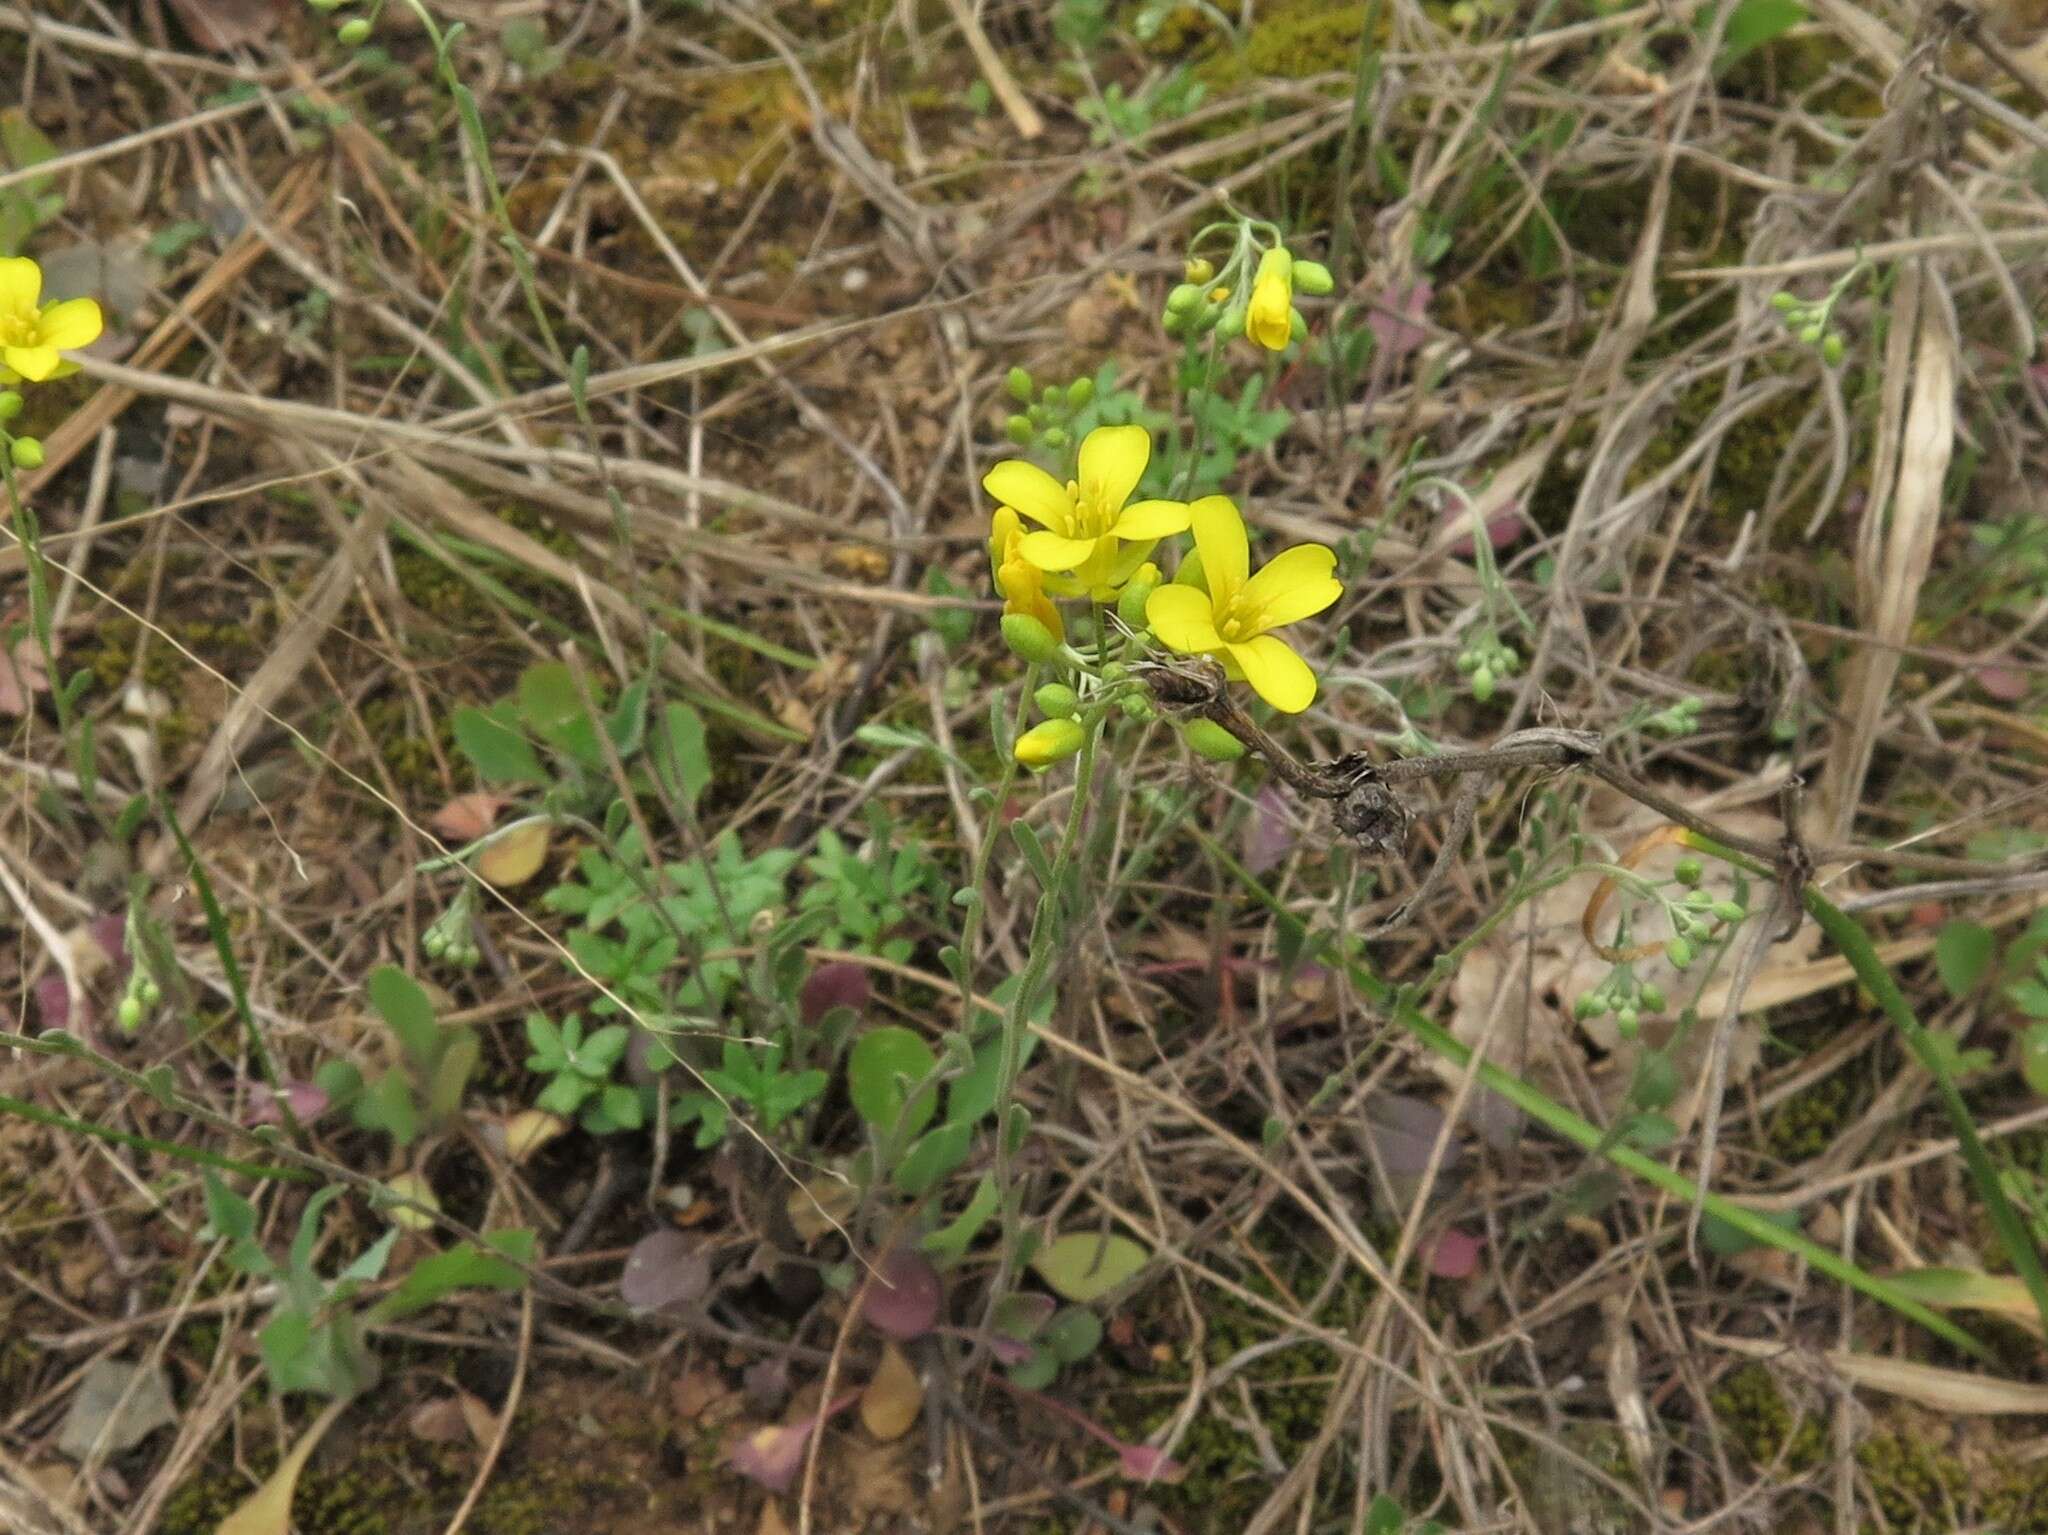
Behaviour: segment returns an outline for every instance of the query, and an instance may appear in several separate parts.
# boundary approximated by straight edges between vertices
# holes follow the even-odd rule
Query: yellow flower
[[[1234,503],[1221,495],[1195,501],[1190,511],[1197,556],[1185,564],[1176,582],[1156,589],[1147,605],[1147,619],[1157,637],[1174,651],[1218,657],[1231,677],[1248,681],[1261,698],[1282,712],[1299,713],[1313,701],[1317,689],[1314,674],[1295,651],[1269,631],[1325,610],[1343,593],[1334,576],[1335,554],[1320,544],[1286,548],[1255,575],[1248,575],[1248,546],[1245,526]]]
[[[60,350],[87,346],[100,336],[103,326],[100,308],[91,298],[80,298],[38,306],[42,282],[42,271],[33,260],[23,257],[0,258],[0,383],[41,382],[76,371],[76,365],[62,360]]]
[[[993,520],[990,550],[994,586],[1004,600],[1004,614],[1024,614],[1042,623],[1056,641],[1064,641],[1064,626],[1057,607],[1046,594],[1044,574],[1020,555],[1019,548],[1025,536],[1021,519],[1012,507],[998,507]]]
[[[984,488],[1002,504],[1041,526],[1016,544],[1022,559],[1037,570],[1055,575],[1046,588],[1061,595],[1084,595],[1107,601],[1145,561],[1157,539],[1188,529],[1188,505],[1168,500],[1145,500],[1126,506],[1150,462],[1150,435],[1143,427],[1131,425],[1096,428],[1080,445],[1078,480],[1064,485],[1028,461],[1012,459],[996,464],[984,478]]]
[[[1284,247],[1273,247],[1263,254],[1255,278],[1245,322],[1246,334],[1258,345],[1275,352],[1285,350],[1291,339],[1292,317],[1292,257]]]

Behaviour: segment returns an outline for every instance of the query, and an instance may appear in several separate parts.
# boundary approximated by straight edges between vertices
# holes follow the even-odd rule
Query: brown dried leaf
[[[874,1438],[887,1442],[899,1438],[914,1425],[921,1412],[925,1393],[915,1371],[894,1341],[885,1341],[881,1360],[873,1377],[861,1395],[860,1414],[863,1424]]]
[[[171,7],[197,46],[208,51],[224,52],[240,46],[251,46],[264,40],[275,30],[281,18],[281,8],[276,0],[170,0]]]
[[[491,829],[508,800],[505,796],[482,791],[457,795],[433,815],[429,824],[437,835],[452,843],[465,844],[480,838]]]
[[[792,1226],[800,1240],[808,1244],[843,1226],[858,1204],[858,1192],[842,1178],[818,1177],[790,1190],[786,1203],[787,1212]]]

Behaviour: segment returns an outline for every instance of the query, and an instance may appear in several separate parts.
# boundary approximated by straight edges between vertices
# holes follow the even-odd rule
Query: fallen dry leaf
[[[48,685],[40,648],[32,636],[16,642],[11,651],[0,650],[0,715],[19,717],[25,714],[34,695],[47,691]]]
[[[281,8],[276,0],[170,0],[171,7],[196,45],[207,51],[224,52],[240,46],[250,46],[262,41],[275,30],[281,18]]]
[[[792,1226],[800,1240],[807,1244],[843,1226],[858,1204],[858,1192],[844,1179],[832,1177],[816,1177],[790,1190],[785,1207]]]
[[[879,1366],[860,1398],[860,1417],[869,1433],[878,1440],[891,1441],[908,1432],[920,1415],[924,1398],[924,1390],[918,1376],[894,1341],[885,1341]]]
[[[350,1403],[347,1397],[330,1403],[300,1437],[261,1486],[219,1524],[215,1535],[289,1535],[291,1505],[298,1479],[310,1455]]]
[[[522,1164],[544,1145],[566,1132],[570,1125],[565,1119],[542,1110],[527,1109],[508,1116],[502,1128],[504,1153],[515,1166]]]
[[[491,829],[508,800],[505,796],[483,791],[477,791],[456,796],[433,815],[429,824],[437,835],[452,843],[465,844],[481,837]]]
[[[673,1382],[670,1389],[671,1403],[678,1417],[687,1420],[693,1420],[703,1415],[712,1404],[732,1394],[724,1379],[716,1371],[699,1368],[687,1370]]]
[[[515,888],[533,878],[545,863],[551,839],[552,827],[547,820],[536,819],[512,827],[476,855],[474,866],[479,877],[500,888]]]

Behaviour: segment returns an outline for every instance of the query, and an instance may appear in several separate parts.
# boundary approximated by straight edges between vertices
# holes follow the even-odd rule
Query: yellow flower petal
[[[1151,447],[1150,433],[1139,425],[1099,427],[1089,433],[1080,446],[1078,480],[1082,502],[1111,513],[1122,507],[1135,490],[1148,465]]]
[[[1141,542],[1117,544],[1113,557],[1108,561],[1105,582],[1111,596],[1122,589],[1149,560],[1156,546],[1156,541],[1148,539]]]
[[[40,317],[39,332],[43,344],[63,349],[74,349],[89,345],[99,337],[104,327],[99,305],[92,298],[77,298],[52,304],[43,310]]]
[[[1316,680],[1307,663],[1279,638],[1267,635],[1227,646],[1227,652],[1242,668],[1245,678],[1262,699],[1283,713],[1300,713],[1313,701],[1316,693]]]
[[[1321,612],[1342,596],[1342,585],[1331,576],[1336,564],[1335,553],[1325,546],[1309,544],[1285,549],[1246,582],[1238,596],[1236,607],[1263,632]]]
[[[50,346],[10,346],[0,352],[0,361],[30,382],[42,382],[50,378],[59,366],[61,360],[57,348]]]
[[[1190,508],[1184,503],[1166,500],[1146,500],[1126,506],[1110,530],[1119,538],[1129,540],[1154,540],[1186,531],[1190,524]]]
[[[1202,498],[1191,505],[1191,525],[1208,590],[1218,610],[1224,609],[1246,580],[1249,556],[1246,530],[1239,511],[1230,499],[1221,495]]]
[[[1156,636],[1169,648],[1190,654],[1220,649],[1223,642],[1215,627],[1214,614],[1207,595],[1194,587],[1170,584],[1156,588],[1146,603],[1146,618]]]
[[[1261,258],[1246,315],[1246,334],[1258,345],[1273,351],[1284,350],[1291,339],[1292,281],[1292,257],[1283,246],[1267,250]]]
[[[1071,533],[1074,519],[1074,505],[1063,486],[1044,470],[1026,461],[1013,459],[1000,462],[991,469],[983,480],[984,489],[998,501],[1057,533]]]
[[[1018,546],[1022,557],[1042,571],[1073,571],[1097,552],[1099,539],[1073,538],[1051,531],[1038,531],[1026,535]]]
[[[24,317],[35,314],[40,294],[42,275],[35,261],[22,257],[0,258],[0,315]]]
[[[1007,506],[999,506],[991,518],[991,537],[988,544],[992,569],[1000,582],[1001,568],[1012,558],[1016,546],[1024,535],[1021,519],[1015,509]]]

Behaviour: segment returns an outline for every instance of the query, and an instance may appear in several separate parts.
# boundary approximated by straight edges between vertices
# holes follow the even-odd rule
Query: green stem
[[[10,1096],[0,1095],[0,1114],[8,1114],[35,1123],[143,1151],[147,1151],[256,1178],[301,1182],[319,1182],[317,1176],[305,1170],[239,1160],[212,1152],[123,1131],[48,1110]]]

